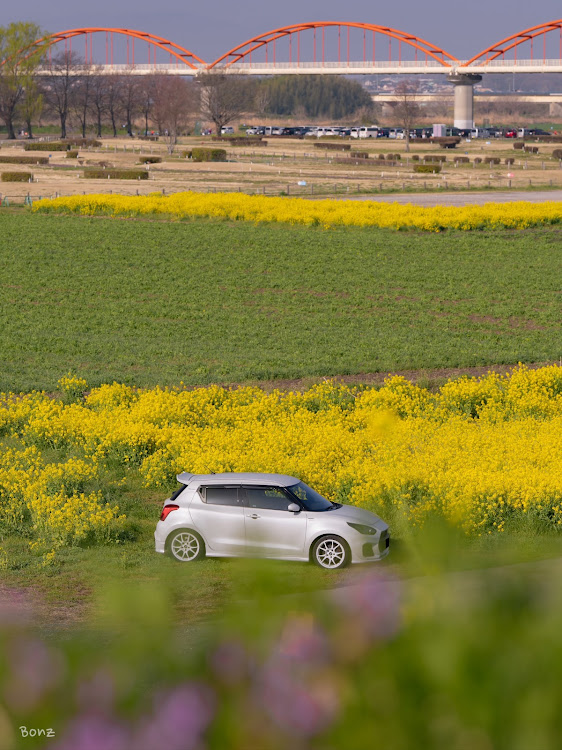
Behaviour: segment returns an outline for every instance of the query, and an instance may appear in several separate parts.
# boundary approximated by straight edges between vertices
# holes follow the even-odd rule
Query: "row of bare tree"
[[[252,111],[255,92],[250,82],[243,77],[210,73],[199,77],[196,82],[180,77],[165,75],[125,75],[101,74],[97,66],[87,64],[71,54],[65,53],[53,58],[40,74],[28,78],[14,115],[24,122],[28,136],[32,137],[34,125],[44,117],[59,121],[61,138],[66,138],[70,121],[80,129],[84,138],[91,127],[99,138],[107,126],[115,137],[123,128],[130,137],[139,120],[145,133],[155,130],[166,137],[169,147],[172,151],[179,135],[189,130],[198,117],[213,122],[218,134],[224,126],[243,113]],[[0,87],[0,117],[2,93]]]

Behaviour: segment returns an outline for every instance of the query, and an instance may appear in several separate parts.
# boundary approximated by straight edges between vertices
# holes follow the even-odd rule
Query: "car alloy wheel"
[[[202,540],[196,533],[186,529],[180,529],[171,536],[168,546],[169,552],[174,559],[180,562],[187,562],[199,559],[204,555],[204,546]]]
[[[349,554],[347,546],[342,540],[335,536],[327,536],[320,539],[315,543],[313,551],[313,559],[319,566],[328,569],[337,569],[345,567],[349,561]]]

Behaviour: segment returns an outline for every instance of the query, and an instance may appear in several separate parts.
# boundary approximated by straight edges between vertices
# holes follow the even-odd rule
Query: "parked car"
[[[231,135],[235,132],[233,127],[231,126],[224,126],[222,127],[221,128],[221,135]]]
[[[181,487],[165,501],[155,533],[155,548],[158,553],[166,553],[179,562],[190,562],[205,557],[256,557],[314,562],[322,568],[339,569],[349,564],[380,560],[389,553],[390,536],[388,525],[375,514],[363,509],[329,501],[297,478],[288,475],[255,473],[232,473],[201,475],[183,473],[176,476]]]
[[[506,138],[517,138],[517,130],[513,129],[507,129],[504,134]]]

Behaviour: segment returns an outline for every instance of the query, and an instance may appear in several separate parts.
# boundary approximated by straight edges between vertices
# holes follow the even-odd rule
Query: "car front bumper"
[[[352,556],[352,563],[363,563],[377,561],[382,559],[388,555],[390,550],[390,533],[387,527],[376,535],[370,536],[357,534],[357,536],[350,545]]]

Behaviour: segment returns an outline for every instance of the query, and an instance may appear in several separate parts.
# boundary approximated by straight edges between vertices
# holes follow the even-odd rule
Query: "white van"
[[[378,138],[378,127],[372,126],[367,127],[363,126],[364,127],[352,128],[351,131],[351,137],[356,138]]]

